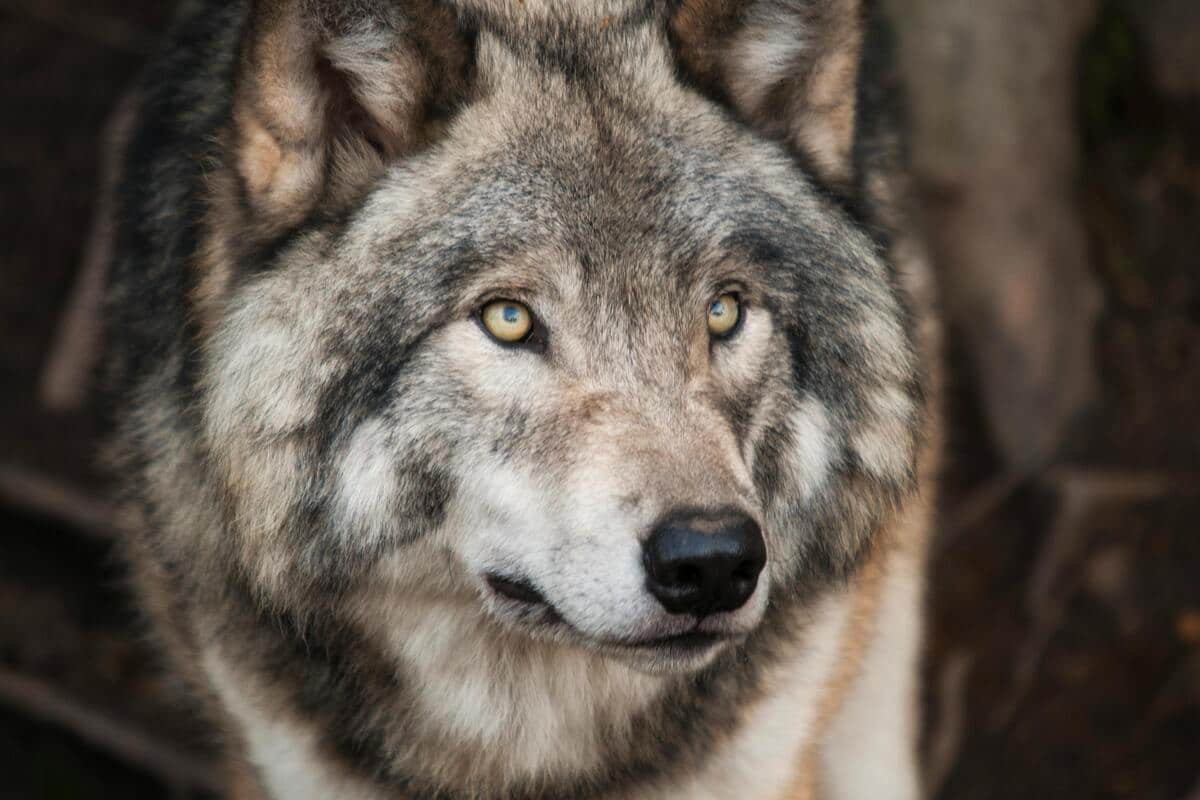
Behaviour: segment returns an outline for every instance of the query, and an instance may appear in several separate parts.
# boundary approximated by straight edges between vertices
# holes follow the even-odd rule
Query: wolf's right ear
[[[682,69],[703,88],[728,104],[743,120],[764,135],[781,140],[806,159],[817,176],[835,186],[844,186],[852,179],[852,152],[857,116],[857,84],[867,0],[672,0],[671,34]]]
[[[382,0],[255,0],[241,50],[233,114],[232,165],[239,179],[255,233],[267,238],[301,222],[316,207],[335,207],[355,196],[382,168],[386,160],[415,151],[429,139],[440,111],[452,106],[465,93],[471,64],[471,47],[458,28],[455,15],[436,0],[411,0],[401,3]]]

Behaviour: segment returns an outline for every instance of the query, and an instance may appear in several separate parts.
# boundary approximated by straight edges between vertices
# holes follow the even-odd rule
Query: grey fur
[[[825,113],[804,100],[826,56],[813,56],[788,101],[795,128],[766,120],[761,98],[739,102],[756,68],[726,44],[769,17],[807,53],[815,40],[857,64],[862,35],[856,3],[756,3],[721,18],[720,37],[679,33],[677,4],[616,0],[587,4],[555,0],[330,4],[313,0],[220,4],[191,0],[141,93],[140,122],[127,149],[110,304],[110,384],[117,413],[113,455],[129,508],[128,558],[155,627],[230,734],[230,751],[257,758],[229,681],[314,737],[323,767],[371,797],[518,798],[629,796],[680,781],[743,725],[747,709],[773,689],[767,676],[803,637],[812,605],[847,583],[915,488],[925,405],[910,308],[889,256],[899,210],[863,187],[892,184],[880,122],[855,126],[853,148],[806,150]],[[645,592],[636,550],[656,519],[678,507],[739,508],[763,523],[770,561],[758,592],[745,608],[702,623],[730,640],[703,658],[631,651],[618,643],[684,632],[701,622],[672,618]],[[580,734],[547,761],[532,739],[510,744],[446,732],[420,709],[433,688],[413,644],[443,620],[498,668],[489,690],[519,706],[530,689],[504,683],[509,661],[567,676],[580,663]],[[493,296],[524,301],[544,325],[544,347],[510,349],[489,340],[472,315]],[[708,301],[731,288],[743,299],[744,327],[728,341],[709,341],[703,322]],[[499,570],[537,586],[550,605],[531,611],[489,594],[483,575]],[[523,718],[521,708],[502,707],[496,719]],[[859,117],[885,112],[853,99]],[[462,722],[491,730],[488,714]]]

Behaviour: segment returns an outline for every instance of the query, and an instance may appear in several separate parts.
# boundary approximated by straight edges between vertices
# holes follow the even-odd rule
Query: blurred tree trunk
[[[1089,266],[1078,201],[1079,139],[1076,110],[1077,62],[1081,41],[1094,15],[1094,0],[887,0],[899,37],[900,61],[908,83],[912,133],[912,159],[932,249],[939,264],[950,336],[959,336],[977,379],[991,438],[1010,468],[1029,468],[1052,454],[1070,420],[1084,407],[1094,392],[1093,331],[1101,296]]]

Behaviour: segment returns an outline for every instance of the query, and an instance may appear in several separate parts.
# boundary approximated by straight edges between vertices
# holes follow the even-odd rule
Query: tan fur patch
[[[850,180],[850,157],[856,121],[856,86],[863,33],[861,28],[859,0],[840,0],[834,9],[827,12],[832,38],[814,63],[807,81],[803,97],[792,111],[792,135],[796,146],[810,155],[824,179],[837,182]]]
[[[423,118],[435,96],[458,97],[465,91],[466,49],[457,32],[451,12],[428,1],[406,4],[405,30],[348,21],[298,0],[278,0],[258,4],[241,60],[231,128],[224,133],[230,163],[209,165],[204,237],[193,265],[196,275],[190,299],[203,342],[215,331],[234,272],[252,246],[266,241],[299,224],[319,206],[334,211],[351,203],[385,166],[385,161],[421,148],[440,123]]]
[[[239,758],[231,758],[227,764],[227,783],[229,800],[268,800],[252,769]]]
[[[429,2],[406,4],[404,9],[347,10],[327,9],[295,0],[260,4],[242,58],[234,115],[235,168],[257,218],[255,234],[265,239],[299,223],[319,201],[337,207],[351,201],[383,168],[385,160],[410,153],[426,142],[426,109],[439,93],[456,96],[464,91],[463,79],[468,59],[450,11]]]
[[[236,186],[234,178],[225,170],[219,170],[209,181],[208,211],[204,221],[204,237],[191,267],[196,273],[189,299],[201,341],[209,342],[218,325],[237,260],[232,244],[241,229],[236,213]]]
[[[728,38],[734,31],[744,3],[734,0],[682,0],[671,21],[671,32],[676,44],[678,55],[687,71],[702,83],[709,84],[719,83],[719,70],[723,48]]]

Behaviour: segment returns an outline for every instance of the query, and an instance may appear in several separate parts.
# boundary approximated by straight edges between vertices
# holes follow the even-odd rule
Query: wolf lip
[[[493,574],[487,574],[486,580],[490,588],[498,594],[509,599],[532,605],[550,605],[545,597],[531,584],[524,580],[508,578]]]
[[[706,649],[728,638],[717,634],[694,631],[688,633],[625,643],[625,647],[638,650],[672,650],[695,651]]]

